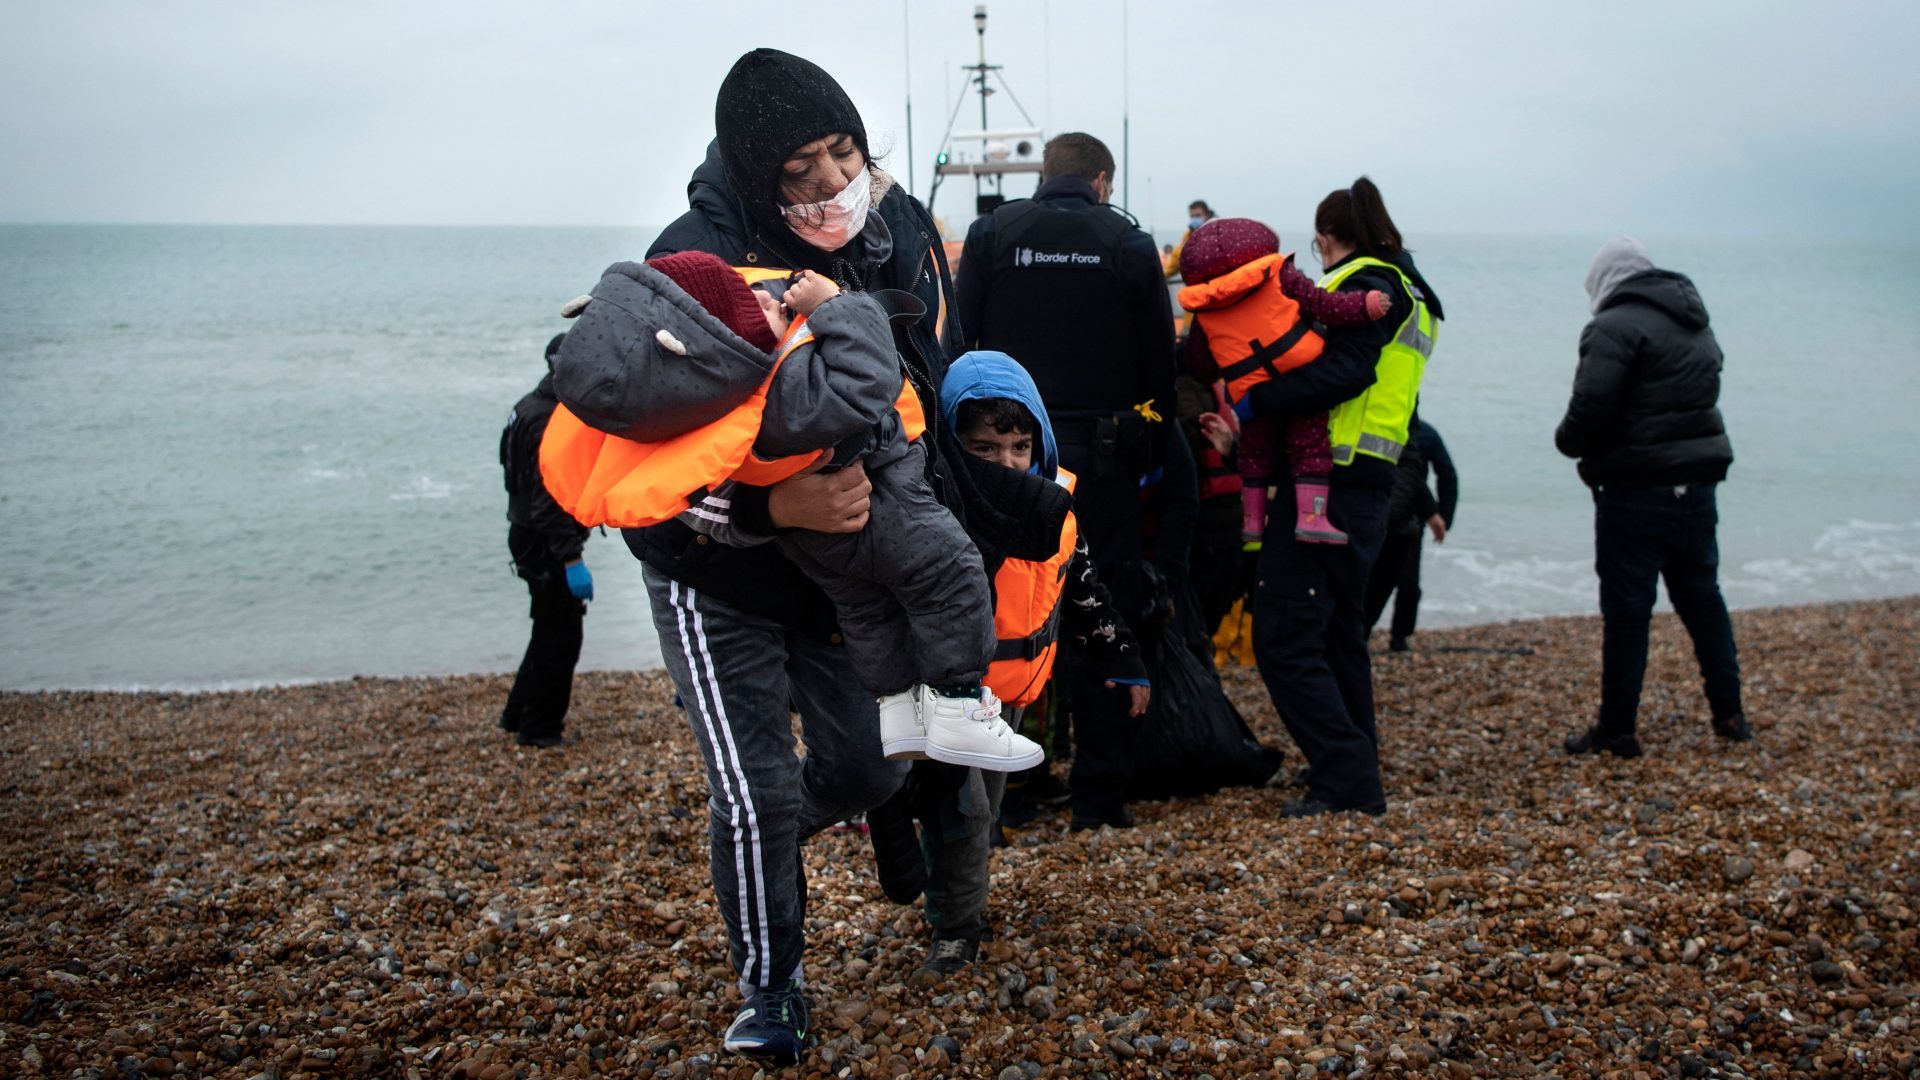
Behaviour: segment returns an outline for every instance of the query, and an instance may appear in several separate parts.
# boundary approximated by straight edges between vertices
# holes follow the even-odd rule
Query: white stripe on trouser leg
[[[771,944],[766,909],[765,868],[758,820],[732,735],[704,631],[703,618],[696,608],[694,591],[688,588],[684,605],[679,601],[680,584],[670,583],[670,602],[675,606],[684,655],[687,659],[690,681],[715,758],[715,770],[729,799],[734,847],[737,897],[740,908],[740,924],[746,947],[743,978],[760,986],[770,983]],[[752,855],[752,905],[749,899],[746,859],[750,847]],[[705,689],[702,685],[701,660],[705,663]],[[692,615],[691,638],[686,616]],[[753,978],[757,964],[760,978]],[[698,655],[693,642],[698,641]]]

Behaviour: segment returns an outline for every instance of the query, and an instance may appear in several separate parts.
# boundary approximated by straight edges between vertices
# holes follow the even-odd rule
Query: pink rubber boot
[[[1329,485],[1325,479],[1298,479],[1295,483],[1297,513],[1295,531],[1296,539],[1303,542],[1342,545],[1349,543],[1347,534],[1333,527],[1328,519]]]
[[[1244,480],[1242,489],[1243,517],[1242,537],[1243,543],[1256,543],[1260,541],[1264,531],[1267,515],[1267,487],[1265,481]]]

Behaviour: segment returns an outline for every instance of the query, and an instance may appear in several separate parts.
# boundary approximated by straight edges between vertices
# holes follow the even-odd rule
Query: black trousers
[[[1103,462],[1097,448],[1062,441],[1060,446],[1061,464],[1076,473],[1075,514],[1098,573],[1115,606],[1147,651],[1157,646],[1158,626],[1144,624],[1142,613],[1153,606],[1153,591],[1146,575],[1137,475],[1110,457]],[[1129,695],[1125,687],[1107,688],[1098,673],[1076,650],[1063,650],[1072,718],[1073,762],[1068,780],[1075,814],[1099,817],[1112,813],[1123,804],[1135,765],[1132,748],[1139,719],[1128,716]]]
[[[1350,537],[1347,545],[1311,544],[1295,540],[1291,515],[1274,514],[1269,519],[1250,603],[1254,622],[1254,648],[1257,665],[1285,727],[1307,761],[1308,796],[1338,808],[1365,808],[1384,803],[1364,604],[1367,580],[1385,539],[1389,490],[1340,484],[1337,479],[1330,492],[1329,520]],[[1283,484],[1279,505],[1292,505],[1290,492]]]
[[[1389,595],[1394,597],[1394,608],[1390,631],[1392,638],[1406,638],[1415,632],[1420,592],[1421,557],[1425,530],[1422,526],[1409,533],[1395,532],[1387,536],[1368,579],[1366,602],[1366,625],[1370,634],[1384,612]]]
[[[1690,636],[1713,717],[1722,718],[1742,712],[1740,674],[1729,615],[1717,582],[1718,562],[1716,484],[1698,484],[1681,487],[1602,489],[1594,491],[1596,511],[1596,562],[1603,619],[1602,694],[1598,725],[1607,734],[1634,732],[1648,653],[1650,620],[1656,597],[1656,579],[1664,579],[1669,599]]]
[[[582,645],[586,603],[574,597],[567,586],[564,567],[557,563],[520,564],[518,571],[526,581],[531,596],[532,633],[502,715],[502,727],[520,734],[538,736],[561,734],[570,699],[573,675]]]

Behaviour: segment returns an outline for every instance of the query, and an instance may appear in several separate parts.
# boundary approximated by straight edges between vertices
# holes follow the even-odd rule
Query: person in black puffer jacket
[[[1716,735],[1739,742],[1753,737],[1741,704],[1740,676],[1730,620],[1717,582],[1716,489],[1734,458],[1717,402],[1723,358],[1698,291],[1685,275],[1655,267],[1641,242],[1625,236],[1610,239],[1596,255],[1586,282],[1594,316],[1581,335],[1572,399],[1555,435],[1559,451],[1578,460],[1579,475],[1592,488],[1596,509],[1596,562],[1603,619],[1602,695],[1597,722],[1564,742],[1567,752],[1637,756],[1636,715],[1648,652],[1649,625],[1658,578],[1664,577],[1671,602],[1694,642]]]

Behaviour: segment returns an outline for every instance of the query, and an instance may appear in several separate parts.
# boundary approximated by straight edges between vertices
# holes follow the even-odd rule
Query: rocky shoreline
[[[861,834],[833,831],[810,843],[809,976],[820,1047],[794,1075],[1039,1077],[1474,1075],[1686,1076],[1915,1075],[1920,1063],[1920,598],[1735,613],[1756,743],[1729,747],[1710,737],[1686,638],[1670,615],[1658,618],[1642,716],[1644,759],[1568,759],[1557,741],[1590,716],[1598,685],[1598,620],[1558,619],[1421,633],[1415,654],[1375,657],[1390,813],[1280,822],[1284,786],[1137,805],[1138,829],[1067,835],[1063,819],[1036,824],[995,855],[992,940],[978,965],[939,991],[906,985],[924,950],[919,912],[883,900]],[[736,1000],[706,873],[704,779],[664,675],[596,673],[579,679],[567,748],[519,751],[494,725],[506,676],[372,680],[217,694],[0,694],[0,1074],[62,1076],[754,1076],[756,1067],[714,1053]],[[1230,672],[1228,687],[1262,738],[1300,764],[1251,672]]]

